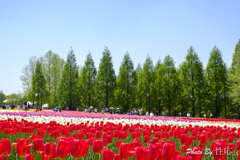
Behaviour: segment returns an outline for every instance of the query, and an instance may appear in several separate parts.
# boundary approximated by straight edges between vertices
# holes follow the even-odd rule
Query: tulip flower
[[[94,140],[92,145],[92,149],[95,154],[100,154],[103,148],[103,142],[100,140]]]
[[[214,159],[225,159],[227,154],[227,145],[223,143],[219,142],[216,142],[213,148],[213,155]]]
[[[79,137],[78,133],[73,133],[72,137],[75,137],[73,138],[78,139],[78,135]]]
[[[114,156],[114,160],[122,160],[120,154],[115,154]]]
[[[119,153],[122,160],[128,160],[131,156],[132,155],[131,151],[133,151],[132,145],[127,143],[121,143],[120,148],[120,152]]]
[[[49,157],[56,153],[55,144],[54,142],[48,142],[44,145],[46,146],[44,147],[46,155]]]
[[[25,160],[34,160],[34,155],[30,154],[28,154],[25,156]]]
[[[0,160],[8,160],[8,158],[5,154],[5,156],[1,155],[0,158]]]
[[[39,152],[39,153],[44,150],[44,144],[43,139],[42,139],[37,138],[33,140],[33,147],[35,152]]]
[[[17,155],[22,158],[26,156],[26,155],[30,153],[31,148],[32,144],[30,144],[30,140],[28,139],[23,138],[19,138],[18,140],[17,138],[17,143],[14,143],[11,145],[15,146],[15,147],[17,151]]]
[[[181,145],[181,151],[182,153],[186,153],[186,152],[188,148],[189,147],[185,145]]]
[[[46,154],[46,152],[45,151],[41,151],[40,153],[42,158],[42,160],[48,160],[49,158]]]
[[[0,140],[0,155],[9,155],[11,153],[12,149],[12,147],[9,139],[2,138],[4,139]]]
[[[146,135],[144,137],[144,143],[148,143],[150,139],[150,136]]]
[[[150,149],[143,147],[137,147],[134,154],[134,158],[137,160],[151,160],[151,153]]]
[[[96,131],[95,133],[95,137],[96,139],[100,139],[102,134],[102,131]]]
[[[228,137],[228,142],[231,143],[233,143],[233,139],[235,139],[231,136]]]
[[[240,150],[240,141],[239,139],[236,143],[236,147],[239,152]]]
[[[158,158],[159,154],[159,147],[156,145],[149,145],[149,147],[151,154],[151,160],[156,160]]]
[[[113,160],[114,158],[114,154],[112,150],[107,149],[103,149],[102,158],[102,160]]]
[[[176,148],[174,144],[170,143],[169,142],[169,141],[163,145],[162,156],[163,154],[163,160],[170,160],[174,159],[175,155],[175,148]]]
[[[63,159],[71,152],[70,147],[71,143],[69,138],[62,137],[61,136],[58,140],[56,151],[58,153],[56,153],[58,158]]]
[[[31,138],[32,142],[35,138],[39,138],[40,137],[35,134],[33,134],[30,136],[28,137]]]
[[[193,160],[202,160],[203,156],[203,149],[199,147],[193,147],[192,150],[187,152],[187,155],[193,158],[191,159]]]
[[[84,140],[79,140],[75,139],[74,141],[73,139],[73,144],[71,145],[73,145],[71,153],[74,158],[77,159],[81,158],[86,156],[89,146]]]
[[[231,153],[233,153],[235,151],[236,145],[234,144],[229,144],[228,148]]]
[[[118,140],[117,142],[116,140],[116,146],[119,150],[120,146],[120,145],[122,142]]]
[[[181,144],[184,145],[187,143],[187,138],[189,137],[185,134],[181,134],[180,136]]]

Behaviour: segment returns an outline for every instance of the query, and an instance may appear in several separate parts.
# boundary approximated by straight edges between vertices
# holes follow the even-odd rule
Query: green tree
[[[161,100],[162,102],[161,96],[162,98],[161,92],[156,91],[159,89],[157,88],[161,86],[159,85],[161,84],[155,83],[157,77],[158,71],[162,64],[161,65],[161,60],[159,59],[156,64],[154,68],[154,83],[153,94],[154,102],[155,110],[158,110],[159,114],[161,112],[162,108],[162,107]]]
[[[0,107],[2,107],[4,103],[3,102],[5,99],[6,101],[6,95],[2,92],[4,91],[0,90]]]
[[[138,90],[142,91],[139,93],[142,95],[140,95],[143,99],[143,110],[146,111],[148,110],[150,112],[152,111],[153,101],[153,96],[154,80],[154,68],[153,63],[151,59],[148,54],[148,56],[144,64],[143,63],[143,68],[138,77],[139,78],[138,81]]]
[[[124,55],[124,57],[119,70],[119,74],[116,83],[115,97],[117,105],[125,112],[127,112],[130,108],[133,109],[136,105],[136,90],[137,78],[133,63],[128,52]]]
[[[137,84],[136,99],[136,105],[140,107],[138,108],[142,108],[143,107],[143,103],[142,98],[143,100],[142,94],[143,96],[142,92],[143,90],[142,79],[142,75],[140,74],[142,70],[142,67],[140,63],[139,62],[136,68],[135,72],[137,76]]]
[[[171,112],[174,112],[176,108],[173,108],[177,106],[177,100],[179,92],[179,79],[177,71],[175,67],[175,62],[174,64],[173,58],[168,55],[169,56],[166,56],[163,63],[158,70],[156,81],[155,83],[158,84],[157,91],[158,95],[161,95],[162,103],[163,107],[168,110],[168,115],[171,116]]]
[[[38,61],[37,60],[35,71],[32,78],[32,94],[36,96],[37,105],[41,105],[41,107],[43,103],[45,103],[48,96],[48,93],[46,84],[46,80],[44,76],[42,68],[42,64]]]
[[[197,111],[201,110],[200,108],[202,104],[203,96],[202,98],[204,87],[204,71],[203,67],[202,62],[201,63],[197,54],[194,50],[193,47],[190,47],[188,51],[188,53],[186,57],[186,61],[182,63],[181,67],[180,68],[180,77],[183,90],[183,95],[181,96],[185,97],[184,100],[185,100],[188,107],[191,111],[191,114],[194,118],[197,113]]]
[[[78,93],[80,97],[79,100],[80,100],[80,104],[84,106],[88,106],[89,107],[94,105],[95,103],[95,96],[94,98],[95,92],[95,81],[97,73],[91,53],[89,53],[86,58],[85,63],[81,70],[79,79],[78,84]]]
[[[99,107],[104,107],[102,106],[108,107],[114,103],[114,90],[116,83],[116,77],[115,72],[113,68],[111,53],[107,47],[106,46],[103,52],[103,56],[100,62],[99,68],[96,81],[97,85],[97,94]]]
[[[47,88],[49,92],[49,107],[51,107],[51,108],[58,103],[57,89],[60,83],[60,79],[62,71],[63,71],[64,63],[65,63],[63,59],[57,54],[53,53],[50,49],[43,57],[41,57],[43,65],[43,72],[46,78],[46,82]]]
[[[76,110],[77,106],[79,105],[78,102],[77,90],[78,76],[78,67],[76,63],[76,58],[74,52],[71,48],[68,54],[67,58],[61,78],[59,88],[58,94],[61,106],[64,108],[65,108],[68,106],[70,110]]]
[[[31,92],[32,77],[35,71],[36,63],[38,59],[36,56],[33,56],[29,58],[28,63],[28,64],[23,67],[22,70],[22,75],[20,77],[21,82],[22,80],[23,90],[25,95],[30,95],[30,96],[32,95],[28,92]]]
[[[239,40],[235,47],[235,52],[233,54],[232,62],[229,73],[229,79],[228,79],[230,83],[230,91],[231,89],[230,95],[229,95],[232,101],[233,108],[231,108],[231,111],[234,113],[238,113],[239,117],[240,115],[239,109],[240,103],[240,70],[240,40]]]
[[[220,114],[226,106],[227,96],[227,89],[228,85],[227,78],[227,71],[226,64],[223,62],[221,53],[219,49],[215,46],[212,50],[210,54],[210,59],[209,57],[208,63],[206,69],[206,78],[207,86],[206,90],[207,94],[207,100],[206,98],[209,108],[209,110],[212,111],[214,116],[219,116]]]

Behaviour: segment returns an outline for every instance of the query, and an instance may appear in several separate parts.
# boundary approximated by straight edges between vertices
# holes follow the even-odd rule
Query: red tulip
[[[43,139],[41,139],[37,138],[33,140],[33,147],[35,152],[40,152],[44,150],[44,144]]]
[[[55,152],[56,154],[55,143],[53,142],[47,142],[45,145],[44,150],[45,148],[45,152],[47,156],[52,156]]]
[[[120,145],[122,142],[118,140],[117,142],[116,140],[116,146],[119,150],[120,146]]]
[[[163,160],[162,149],[159,149],[159,154],[157,160]]]
[[[62,137],[61,136],[58,140],[56,151],[58,153],[56,153],[58,158],[62,159],[64,158],[71,152],[70,147],[71,143],[69,138]]]
[[[95,133],[95,137],[96,139],[100,139],[102,134],[102,131],[96,131]]]
[[[203,149],[199,147],[193,147],[192,150],[187,152],[187,155],[193,158],[191,159],[193,160],[202,160],[203,156]]]
[[[214,159],[218,159],[216,160],[221,159],[225,159],[227,154],[227,145],[223,143],[219,142],[216,142],[213,148],[213,155]]]
[[[231,136],[229,136],[228,139],[229,143],[232,143],[234,138]]]
[[[107,140],[105,139],[100,140],[103,142],[103,148],[105,148],[107,144]]]
[[[236,143],[237,150],[240,151],[240,141],[239,139]]]
[[[137,160],[151,160],[151,153],[150,149],[143,147],[137,147],[135,151],[134,158]]]
[[[100,140],[94,140],[92,145],[92,149],[95,154],[100,154],[102,150],[103,146],[103,142]]]
[[[123,139],[121,140],[126,140],[128,133],[126,132],[121,132],[119,138]]]
[[[46,154],[46,152],[45,151],[41,151],[40,153],[42,158],[42,160],[48,160],[49,158]]]
[[[6,155],[4,156],[1,155],[0,158],[2,160],[8,160],[8,157]]]
[[[186,144],[189,148],[192,144],[193,142],[193,136],[189,136],[188,135]]]
[[[43,129],[41,128],[40,127],[37,131],[38,136],[43,139],[45,137],[45,133]]]
[[[163,154],[163,160],[173,160],[175,157],[175,148],[176,148],[174,144],[170,143],[169,142],[169,141],[163,145],[162,156]]]
[[[107,142],[108,144],[112,143],[112,141],[113,137],[110,135],[108,135],[107,138]]]
[[[15,143],[11,144],[15,146],[17,151],[17,155],[22,158],[26,156],[26,155],[30,153],[31,148],[32,144],[30,144],[30,140],[28,139],[23,138],[19,138],[18,140],[17,138],[17,143]]]
[[[102,158],[102,160],[113,160],[114,158],[114,154],[112,150],[107,149],[103,149]]]
[[[182,153],[186,153],[186,152],[188,148],[189,147],[185,145],[181,145],[181,151]]]
[[[122,160],[127,160],[131,157],[132,153],[129,152],[133,151],[132,145],[127,143],[121,143],[120,148],[120,152],[119,153],[121,157]]]
[[[114,138],[118,138],[120,134],[120,131],[116,130],[115,129],[113,136]]]
[[[34,160],[34,155],[30,154],[28,154],[25,156],[25,160]]]
[[[120,154],[115,154],[114,156],[114,160],[122,160],[120,156]]]
[[[229,144],[228,148],[231,153],[233,153],[235,151],[236,145],[234,144]]]
[[[30,135],[32,136],[28,136],[30,137],[32,141],[36,138],[38,138],[40,137],[35,134]]]
[[[73,144],[71,145],[73,145],[71,153],[74,158],[77,159],[81,158],[86,156],[89,146],[84,140],[79,140],[75,139],[74,141],[73,139]]]
[[[8,135],[12,134],[12,128],[5,128],[5,132],[7,136]]]
[[[150,136],[146,135],[144,137],[144,143],[148,143],[150,139]]]
[[[187,138],[189,137],[185,134],[181,134],[180,136],[181,144],[184,145],[187,143]]]
[[[159,154],[159,147],[156,145],[151,145],[153,144],[149,145],[149,147],[151,154],[151,160],[156,160],[158,158]]]
[[[78,135],[79,137],[78,133],[73,133],[72,137],[76,139],[78,139]]]
[[[9,155],[11,153],[12,149],[12,147],[9,139],[2,138],[4,139],[0,140],[0,155]]]

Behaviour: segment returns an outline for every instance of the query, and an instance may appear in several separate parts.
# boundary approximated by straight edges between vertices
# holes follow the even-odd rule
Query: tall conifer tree
[[[206,69],[206,74],[207,90],[206,88],[207,94],[207,100],[206,98],[209,108],[209,110],[214,113],[212,114],[215,116],[219,116],[223,110],[226,105],[226,94],[225,92],[228,86],[227,85],[227,71],[226,64],[223,62],[221,53],[219,49],[215,46],[212,50],[210,54],[210,59],[209,57],[208,63]]]
[[[71,48],[68,54],[67,58],[62,75],[60,82],[59,89],[59,99],[61,104],[63,108],[66,108],[68,106],[70,110],[75,110],[78,106],[79,105],[78,102],[77,90],[78,76],[78,68],[76,62],[76,58],[74,52]]]
[[[115,96],[116,102],[119,107],[121,107],[124,112],[126,112],[131,108],[132,110],[135,106],[136,98],[135,100],[136,94],[136,90],[137,78],[133,63],[128,52],[124,55],[124,57],[119,70],[119,73],[116,84]]]
[[[85,108],[88,107],[95,105],[95,101],[96,101],[94,96],[95,94],[95,81],[97,74],[97,73],[91,53],[89,53],[86,58],[85,63],[81,71],[78,83],[78,91],[81,105],[85,107]]]
[[[203,96],[202,98],[204,87],[204,73],[203,66],[199,59],[197,54],[194,50],[193,47],[190,47],[188,51],[188,53],[186,57],[186,61],[182,63],[181,67],[180,68],[180,74],[183,90],[183,94],[182,96],[186,98],[183,100],[187,101],[189,107],[191,111],[190,112],[193,117],[195,117],[196,113],[200,110],[201,105],[203,105]]]
[[[111,53],[107,47],[106,46],[103,52],[103,56],[100,62],[99,69],[97,75],[96,84],[97,82],[97,95],[100,108],[101,107],[108,107],[114,103],[114,91],[116,83],[116,77],[115,72],[113,68]]]

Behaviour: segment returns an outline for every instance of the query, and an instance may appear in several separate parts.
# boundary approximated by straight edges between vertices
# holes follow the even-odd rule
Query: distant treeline
[[[239,104],[240,92],[240,39],[236,46],[233,55],[233,60],[230,68],[227,67],[222,58],[221,51],[215,46],[210,53],[210,57],[205,69],[193,47],[189,48],[184,62],[177,68],[173,59],[170,55],[165,57],[163,61],[160,60],[154,65],[149,55],[143,65],[139,63],[135,68],[128,52],[124,55],[120,68],[118,76],[116,76],[113,66],[111,54],[108,48],[104,48],[98,70],[96,68],[90,52],[87,56],[83,67],[78,67],[74,52],[71,48],[65,61],[57,54],[49,51],[43,56],[39,58],[35,57],[31,57],[28,64],[23,67],[21,79],[24,87],[24,93],[29,101],[36,102],[38,106],[47,102],[51,108],[57,105],[63,108],[69,107],[72,111],[78,109],[83,110],[90,106],[99,109],[110,107],[121,108],[125,114],[128,110],[142,108],[144,112],[148,111],[156,112],[157,109],[160,113],[164,110],[167,115],[175,116],[181,112],[183,116],[188,112],[195,117],[202,117],[204,113],[209,117],[210,111],[215,117],[221,115],[222,117],[231,118],[236,115],[240,116]]]

